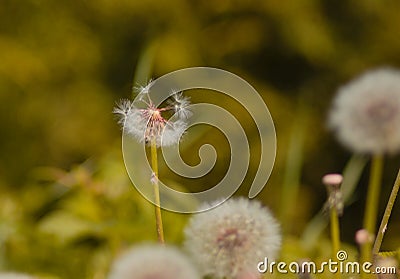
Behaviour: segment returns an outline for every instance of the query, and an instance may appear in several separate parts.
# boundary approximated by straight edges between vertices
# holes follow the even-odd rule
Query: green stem
[[[363,225],[369,234],[375,235],[375,231],[378,209],[381,184],[383,165],[383,155],[379,154],[373,156],[371,164],[370,178],[369,183],[366,203],[364,221]],[[361,246],[361,255],[360,260],[363,264],[363,262],[371,261],[372,257],[372,252],[371,254],[372,246],[372,242],[367,242]]]
[[[382,242],[388,223],[394,204],[400,187],[400,168],[399,171],[390,195],[384,214],[375,241],[373,248],[372,253],[374,257],[378,255]]]
[[[340,250],[340,233],[339,220],[336,208],[332,207],[330,210],[330,225],[332,244],[332,252],[333,254],[332,259],[335,259],[339,250]],[[335,274],[335,278],[341,278],[340,273],[338,272],[336,273]]]
[[[330,211],[330,218],[331,224],[330,229],[331,227],[331,233],[333,253],[333,257],[336,257],[337,252],[340,250],[340,232],[338,216],[337,212],[335,208],[332,208]]]
[[[154,191],[155,212],[156,220],[156,225],[157,235],[159,243],[163,244],[165,243],[164,238],[163,226],[162,219],[160,204],[159,184],[158,183],[158,166],[157,151],[157,147],[155,139],[154,138],[151,142],[151,153],[152,165],[152,169],[154,173],[154,178],[152,182],[153,183]]]

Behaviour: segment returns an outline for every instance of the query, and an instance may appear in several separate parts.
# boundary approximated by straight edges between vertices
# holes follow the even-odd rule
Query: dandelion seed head
[[[195,260],[205,275],[211,275],[217,278],[240,278],[244,276],[257,273],[257,263],[266,256],[269,260],[274,260],[281,246],[281,241],[280,226],[267,208],[263,207],[258,201],[252,201],[242,198],[237,199],[231,199],[219,206],[211,210],[196,214],[191,219],[188,226],[185,230],[185,247]]]
[[[197,271],[191,262],[178,249],[168,246],[166,247],[158,245],[143,245],[132,248],[120,257],[113,263],[108,279],[191,279],[201,279]]]
[[[141,101],[145,104],[145,108],[140,108],[130,100],[121,100],[114,109],[113,112],[119,116],[119,122],[122,126],[125,132],[140,142],[143,142],[149,144],[154,141],[158,147],[162,145],[165,146],[169,146],[178,142],[187,128],[187,120],[191,114],[187,107],[190,105],[188,98],[182,96],[181,92],[178,97],[174,97],[174,101],[165,107],[159,108],[154,105],[147,93],[147,89],[143,89],[141,94],[147,94],[147,101]],[[174,110],[177,116],[166,120],[162,113]],[[146,86],[151,88],[151,83]]]
[[[362,153],[397,153],[400,149],[400,71],[389,68],[384,68],[368,72],[339,89],[338,93],[334,101],[333,108],[329,117],[329,125],[335,132],[338,139],[346,146],[355,152]]]

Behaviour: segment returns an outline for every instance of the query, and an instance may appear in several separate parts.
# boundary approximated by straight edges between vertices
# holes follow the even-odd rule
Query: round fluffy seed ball
[[[142,245],[130,249],[113,263],[108,279],[172,279],[201,279],[197,271],[191,262],[178,249],[171,247],[166,247],[159,245]]]
[[[384,68],[368,72],[344,86],[340,88],[334,101],[332,109],[329,118],[329,126],[334,130],[339,141],[353,151],[359,153],[368,153],[372,154],[387,153],[397,153],[400,149],[400,71],[389,68]]]
[[[281,245],[281,241],[280,226],[267,208],[263,207],[258,201],[241,198],[237,199],[231,199],[219,206],[211,210],[196,214],[191,219],[185,231],[185,247],[198,264],[200,269],[204,275],[211,275],[217,278],[238,278],[244,274],[257,274],[257,264],[262,261],[267,257],[269,261],[273,261],[277,255]]]

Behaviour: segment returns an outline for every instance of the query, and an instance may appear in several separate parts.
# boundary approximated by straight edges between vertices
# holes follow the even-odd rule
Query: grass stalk
[[[384,235],[386,231],[391,213],[398,193],[400,186],[400,168],[399,171],[393,187],[383,216],[374,244],[372,252],[373,256],[375,257],[378,255],[382,242]]]

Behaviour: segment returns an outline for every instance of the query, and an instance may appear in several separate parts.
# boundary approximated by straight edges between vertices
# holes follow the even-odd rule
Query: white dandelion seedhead
[[[338,139],[346,146],[355,152],[376,154],[381,153],[397,153],[400,149],[400,71],[389,68],[383,68],[368,72],[346,85],[340,88],[334,102],[329,118],[329,125],[335,132]]]
[[[154,105],[148,93],[153,82],[151,82],[145,87],[141,88],[139,94],[143,95],[147,95],[147,100],[144,100],[142,95],[139,99],[145,106],[144,108],[140,108],[133,102],[129,100],[121,100],[114,109],[113,112],[120,117],[119,122],[122,126],[125,132],[141,142],[149,144],[154,140],[157,146],[169,146],[178,142],[187,128],[187,120],[191,115],[191,114],[188,108],[190,104],[189,99],[185,97],[180,93],[173,97],[174,101],[170,102],[168,106],[159,108]],[[169,111],[174,111],[177,116],[166,119],[163,114]]]
[[[240,198],[238,199],[231,199],[224,203],[220,206],[208,211],[194,215],[185,231],[185,247],[198,264],[204,275],[211,275],[217,278],[240,278],[247,274],[257,274],[257,263],[266,257],[273,262],[280,250],[281,242],[280,226],[267,208],[263,206],[257,201]]]
[[[178,249],[171,247],[166,247],[158,245],[142,245],[131,249],[116,260],[112,266],[108,279],[147,279],[151,278],[164,279],[201,279],[197,271],[191,262]]]

